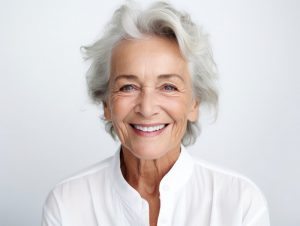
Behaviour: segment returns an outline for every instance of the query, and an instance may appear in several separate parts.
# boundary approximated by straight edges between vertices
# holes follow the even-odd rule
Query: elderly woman
[[[122,6],[115,12],[102,37],[92,45],[84,48],[86,55],[92,62],[87,78],[90,95],[95,102],[103,104],[105,122],[107,131],[113,136],[117,136],[121,144],[115,155],[78,174],[58,184],[49,195],[44,207],[43,226],[133,226],[137,225],[202,226],[269,226],[269,219],[266,201],[257,187],[250,181],[244,177],[192,158],[183,147],[195,142],[198,130],[197,124],[199,107],[206,105],[216,108],[218,96],[215,86],[215,68],[207,38],[188,16],[176,10],[169,3],[157,2],[147,9],[143,10],[130,3]]]

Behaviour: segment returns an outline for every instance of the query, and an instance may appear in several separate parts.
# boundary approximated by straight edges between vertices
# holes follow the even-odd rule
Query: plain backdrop
[[[114,10],[123,1],[77,0],[1,0],[0,15],[0,140],[0,226],[40,226],[42,206],[49,191],[56,183],[74,173],[113,154],[118,146],[104,131],[104,127],[100,119],[102,113],[101,108],[91,104],[86,93],[85,72],[88,66],[82,59],[79,49],[81,45],[90,44],[100,36],[104,25],[110,18]],[[268,200],[272,226],[300,226],[300,178],[300,136],[300,90],[300,43],[300,2],[296,0],[192,0],[178,1],[172,0],[175,6],[188,12],[196,22],[203,25],[205,31],[209,33],[219,71],[220,103],[218,120],[212,125],[205,113],[201,113],[202,133],[195,145],[188,149],[195,156],[239,172],[253,180],[261,189]]]

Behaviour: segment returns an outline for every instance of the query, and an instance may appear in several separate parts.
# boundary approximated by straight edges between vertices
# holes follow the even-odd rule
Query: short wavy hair
[[[162,36],[176,40],[183,56],[188,63],[193,86],[193,93],[194,97],[199,104],[207,106],[217,114],[218,96],[218,92],[216,86],[217,70],[212,55],[210,44],[208,40],[208,35],[203,32],[201,28],[191,21],[190,17],[187,13],[178,11],[171,5],[164,1],[158,1],[149,6],[145,9],[141,7],[134,1],[128,1],[115,11],[111,19],[105,28],[102,37],[91,45],[81,47],[86,60],[90,60],[91,64],[86,75],[89,95],[95,104],[102,104],[106,102],[108,93],[108,86],[110,74],[110,65],[112,51],[119,42],[125,39],[141,39],[147,35]],[[200,132],[200,127],[197,119],[196,123],[188,121],[186,131],[181,141],[184,146],[193,144]],[[111,134],[113,138],[117,138],[112,123],[104,119],[106,131]]]

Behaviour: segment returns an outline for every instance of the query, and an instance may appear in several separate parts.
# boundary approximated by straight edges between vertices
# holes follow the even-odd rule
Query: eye
[[[174,85],[168,84],[164,84],[166,85],[162,85],[164,86],[162,87],[164,91],[169,91],[167,92],[176,91],[178,90]]]
[[[129,84],[122,86],[120,89],[120,91],[125,92],[130,92],[136,90],[136,87],[135,86],[131,84]]]

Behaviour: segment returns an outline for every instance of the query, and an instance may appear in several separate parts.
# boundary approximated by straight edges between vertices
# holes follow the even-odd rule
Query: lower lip
[[[151,132],[147,132],[139,130],[133,127],[132,127],[134,132],[138,135],[140,136],[147,137],[151,137],[156,136],[160,134],[166,129],[168,125],[159,130]]]

